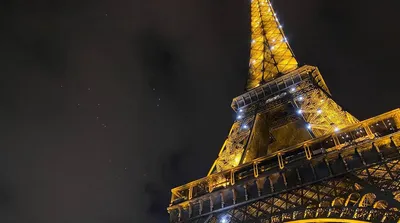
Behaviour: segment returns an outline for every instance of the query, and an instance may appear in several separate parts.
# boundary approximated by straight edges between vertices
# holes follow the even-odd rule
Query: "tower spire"
[[[269,0],[251,0],[251,42],[249,68],[249,77],[247,83],[246,90],[250,90],[258,86],[263,83],[273,79],[281,75],[291,71],[297,68],[298,64],[283,32],[282,26],[279,21],[275,13]]]

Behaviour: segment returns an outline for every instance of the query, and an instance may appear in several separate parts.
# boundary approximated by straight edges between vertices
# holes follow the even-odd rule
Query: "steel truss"
[[[317,68],[310,66],[304,66],[281,77],[269,82],[234,99],[231,107],[238,112],[238,118],[233,124],[226,140],[223,145],[217,158],[209,173],[220,172],[237,166],[258,157],[257,155],[251,155],[259,153],[261,148],[248,146],[251,142],[250,137],[253,133],[257,138],[259,133],[254,128],[255,125],[261,125],[257,123],[257,115],[263,115],[267,116],[270,123],[269,131],[271,136],[283,138],[285,140],[279,140],[268,149],[272,152],[279,148],[286,147],[298,143],[299,139],[294,132],[300,129],[278,129],[293,122],[303,123],[301,128],[306,132],[308,131],[315,137],[323,136],[332,132],[358,122],[352,115],[345,111],[331,98],[327,88]],[[276,114],[280,109],[284,111],[283,115]],[[307,131],[305,122],[311,125]],[[301,110],[301,114],[296,113]],[[310,139],[311,135],[307,134]]]
[[[386,150],[384,154],[375,150],[360,152],[344,158],[321,163],[310,161],[306,162],[302,165],[282,170],[266,178],[260,177],[219,193],[220,198],[215,198],[219,194],[210,195],[208,199],[211,203],[206,204],[205,199],[200,199],[202,203],[202,210],[196,209],[196,205],[192,205],[190,213],[176,212],[178,218],[183,222],[233,222],[266,222],[270,223],[322,218],[327,219],[354,219],[372,222],[396,222],[400,220],[399,204],[400,198],[400,157],[399,148],[395,147]],[[343,168],[337,167],[340,162]],[[328,168],[335,166],[333,170]]]
[[[291,71],[297,68],[298,64],[294,56],[286,38],[283,33],[282,26],[279,22],[275,12],[274,11],[269,0],[252,0],[250,4],[251,18],[251,42],[250,51],[249,78],[247,84],[247,91],[275,78],[281,74]]]

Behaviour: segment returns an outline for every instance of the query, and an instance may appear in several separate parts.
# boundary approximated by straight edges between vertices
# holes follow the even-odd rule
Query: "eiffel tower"
[[[218,155],[207,176],[171,190],[172,196],[168,211],[170,215],[170,222],[221,223],[252,222],[379,222],[400,222],[400,108],[360,122],[335,102],[317,67],[307,65],[299,67],[269,0],[251,0],[250,6],[251,16],[251,33],[249,75],[245,93],[233,99],[232,108],[237,113],[237,117]]]

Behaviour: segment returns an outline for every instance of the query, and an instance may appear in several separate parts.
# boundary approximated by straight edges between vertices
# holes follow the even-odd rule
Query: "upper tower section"
[[[281,75],[291,71],[297,68],[298,64],[283,32],[282,26],[279,22],[275,12],[274,11],[269,0],[250,0],[251,8],[250,6],[251,14],[251,44],[250,51],[249,74],[246,89],[247,91],[252,89]]]

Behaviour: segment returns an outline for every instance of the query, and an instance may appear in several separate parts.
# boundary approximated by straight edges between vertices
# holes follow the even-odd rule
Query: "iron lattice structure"
[[[168,209],[171,222],[270,222],[399,222],[400,216],[400,130],[400,108],[364,121],[358,120],[339,106],[332,98],[329,90],[317,68],[309,65],[299,67],[272,7],[268,0],[251,0],[251,34],[249,76],[245,93],[233,99],[232,108],[237,113],[237,117],[215,161],[206,177],[173,189],[171,203]]]

